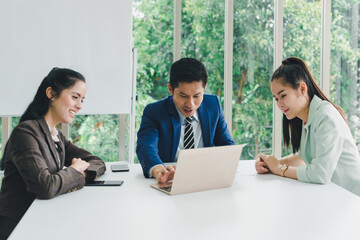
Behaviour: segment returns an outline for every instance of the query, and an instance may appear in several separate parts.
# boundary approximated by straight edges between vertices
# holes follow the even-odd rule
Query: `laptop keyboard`
[[[168,192],[172,192],[171,191],[172,186],[168,186],[166,187],[159,187],[160,189]]]

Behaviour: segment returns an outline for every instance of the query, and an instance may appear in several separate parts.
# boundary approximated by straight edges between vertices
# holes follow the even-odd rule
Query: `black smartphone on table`
[[[121,186],[123,183],[123,181],[119,180],[96,180],[94,181],[85,183],[85,186]]]

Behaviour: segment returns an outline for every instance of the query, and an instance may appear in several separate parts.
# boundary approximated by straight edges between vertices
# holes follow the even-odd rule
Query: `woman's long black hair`
[[[28,120],[33,120],[43,118],[48,111],[50,104],[51,100],[47,97],[46,92],[46,88],[51,87],[54,92],[56,97],[60,96],[61,92],[66,89],[70,88],[75,85],[78,80],[85,82],[83,75],[73,70],[65,68],[53,68],[45,78],[44,78],[39,87],[33,101],[30,104],[24,113],[21,117],[20,122]]]
[[[271,82],[276,79],[280,80],[284,85],[289,86],[294,89],[298,89],[300,83],[305,82],[308,88],[308,94],[311,102],[314,95],[318,96],[321,99],[329,102],[337,109],[347,123],[345,115],[341,108],[333,103],[328,99],[315,81],[304,61],[298,58],[294,57],[290,57],[282,61],[282,65],[272,74]],[[293,153],[295,153],[299,150],[300,144],[303,121],[300,118],[296,117],[290,120],[286,118],[285,114],[283,114],[283,137],[285,146],[288,148],[291,140],[291,142]],[[289,129],[291,132],[291,137],[289,134]]]

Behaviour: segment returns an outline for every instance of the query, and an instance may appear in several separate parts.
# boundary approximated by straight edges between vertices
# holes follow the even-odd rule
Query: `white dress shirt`
[[[54,142],[58,142],[60,141],[58,137],[58,131],[55,126],[53,129],[51,129],[49,124],[46,122],[49,128],[51,136],[54,141]],[[59,166],[61,166],[61,164],[60,155],[58,151],[55,151],[56,153]]]
[[[203,144],[201,125],[200,120],[196,111],[195,114],[193,116],[192,124],[194,135],[194,148],[200,148],[204,147],[204,142]],[[184,147],[184,141],[185,127],[186,123],[185,118],[180,112],[177,108],[181,124],[181,132],[180,139],[177,151],[175,156],[175,160],[176,162],[178,157],[180,150],[182,150]]]

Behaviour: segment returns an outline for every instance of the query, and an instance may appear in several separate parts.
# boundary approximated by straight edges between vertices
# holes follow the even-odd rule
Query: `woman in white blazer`
[[[271,79],[270,85],[273,96],[277,103],[278,108],[283,112],[283,133],[284,143],[288,148],[291,142],[293,154],[278,160],[273,156],[263,155],[256,161],[255,166],[258,173],[262,173],[271,172],[278,175],[295,179],[304,182],[323,184],[332,182],[360,196],[360,158],[358,150],[349,128],[344,114],[342,110],[328,99],[314,80],[306,64],[299,58],[291,57],[283,61],[281,66],[275,71]]]

